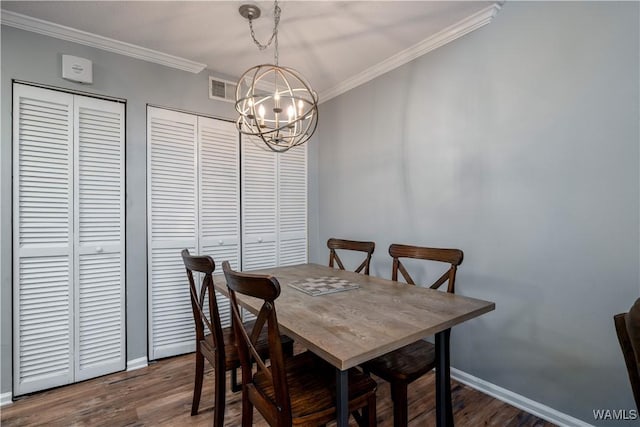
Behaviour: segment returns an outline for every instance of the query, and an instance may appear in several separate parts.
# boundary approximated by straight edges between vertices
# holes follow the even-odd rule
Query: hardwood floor
[[[2,426],[110,426],[212,426],[213,407],[213,372],[210,368],[205,376],[199,415],[190,417],[194,369],[193,354],[163,360],[139,370],[118,373],[20,398],[12,404],[1,408],[0,418]],[[456,426],[507,426],[548,427],[554,425],[454,381],[452,387],[454,417]],[[435,426],[435,379],[432,373],[414,382],[409,388],[409,425],[413,427]],[[393,426],[391,404],[388,384],[379,381],[377,409],[379,427]],[[225,419],[225,426],[235,427],[241,424],[241,393],[231,393],[227,385],[227,403]],[[255,425],[262,427],[268,425],[256,411],[254,417]]]

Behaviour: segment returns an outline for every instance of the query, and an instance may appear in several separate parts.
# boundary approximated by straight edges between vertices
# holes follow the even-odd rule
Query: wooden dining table
[[[450,383],[449,337],[450,328],[495,309],[495,303],[401,283],[381,278],[359,274],[315,264],[303,264],[292,266],[255,270],[250,273],[273,275],[278,279],[282,292],[275,302],[280,330],[336,368],[336,402],[338,427],[348,426],[348,370],[362,363],[421,339],[435,335],[436,359],[436,422],[438,426],[453,426],[453,420]],[[312,296],[292,286],[309,280],[335,282],[337,278],[339,282],[355,285],[356,289]],[[263,301],[250,297],[238,296],[239,304],[256,315]],[[228,289],[223,275],[215,275],[214,282],[217,290],[228,296]]]

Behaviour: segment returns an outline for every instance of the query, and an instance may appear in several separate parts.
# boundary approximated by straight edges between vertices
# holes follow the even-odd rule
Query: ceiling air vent
[[[236,84],[232,82],[216,78],[209,76],[209,98],[212,99],[221,100],[229,102],[235,102],[235,98]]]

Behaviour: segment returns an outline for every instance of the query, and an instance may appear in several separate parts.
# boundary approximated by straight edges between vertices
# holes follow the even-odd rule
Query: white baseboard
[[[559,426],[584,427],[593,427],[592,425],[523,396],[493,384],[454,368],[451,368],[451,378],[466,385],[529,413]]]
[[[139,358],[127,361],[127,371],[131,371],[147,367],[148,366],[148,362],[147,357],[142,357],[140,358]]]
[[[148,366],[148,362],[146,357],[142,357],[134,360],[127,361],[127,371],[131,371],[143,368]],[[12,398],[12,392],[7,392],[5,393],[0,393],[0,406],[8,405],[13,403]]]
[[[3,406],[8,405],[13,403],[12,400],[12,392],[7,392],[5,393],[1,393],[0,396],[0,406]]]

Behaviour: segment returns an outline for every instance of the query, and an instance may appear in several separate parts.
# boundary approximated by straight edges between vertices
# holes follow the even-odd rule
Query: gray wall
[[[507,2],[491,24],[321,105],[316,159],[319,175],[310,194],[317,198],[311,240],[313,261],[327,263],[326,239],[332,236],[377,241],[371,273],[389,278],[391,265],[386,248],[393,242],[464,249],[465,259],[459,271],[457,292],[496,302],[496,311],[454,328],[452,336],[452,364],[456,368],[594,425],[592,408],[627,409],[635,408],[611,316],[627,310],[639,295],[639,3],[583,2]]]
[[[319,131],[310,143],[309,210],[310,258],[318,263],[327,263],[326,239],[331,236],[376,240],[377,245],[372,274],[389,277],[391,268],[386,249],[391,242],[458,247],[466,252],[459,276],[458,293],[496,301],[496,311],[454,329],[452,351],[453,367],[593,424],[592,408],[633,408],[631,393],[613,329],[612,314],[626,311],[640,292],[639,277],[639,44],[638,3],[508,3],[490,25],[322,105]],[[146,284],[145,116],[147,103],[233,118],[232,105],[207,99],[207,73],[192,74],[3,26],[1,35],[0,226],[0,392],[11,391],[11,82],[13,78],[127,99],[127,358],[131,360],[147,355]],[[60,79],[61,53],[86,57],[94,62],[95,83],[88,87]]]
[[[0,109],[1,114],[0,175],[1,190],[0,203],[1,210],[0,223],[1,234],[0,249],[1,278],[0,293],[1,380],[0,389],[3,394],[12,389],[11,344],[11,162],[11,80],[15,79],[126,99],[126,245],[127,359],[132,360],[147,356],[146,202],[146,103],[181,109],[219,117],[234,118],[233,104],[209,99],[207,94],[208,74],[206,70],[197,75],[142,61],[8,27],[2,25],[1,42],[1,74],[0,87],[2,94]],[[61,80],[61,54],[69,54],[93,60],[94,84],[88,86]]]

